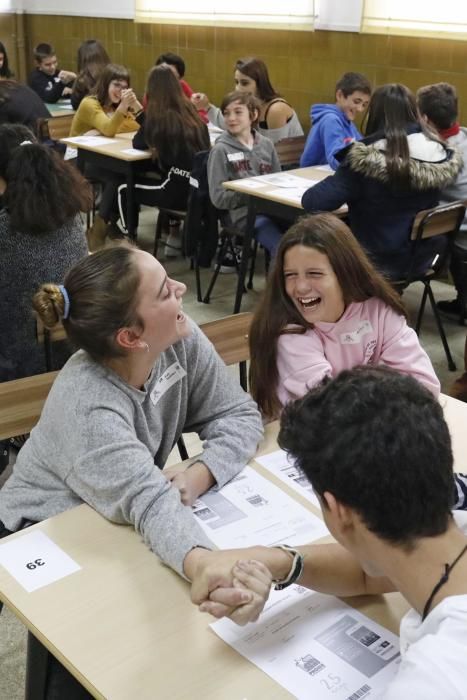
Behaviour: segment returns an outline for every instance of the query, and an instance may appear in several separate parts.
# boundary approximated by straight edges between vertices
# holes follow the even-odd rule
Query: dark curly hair
[[[80,212],[89,210],[92,204],[92,192],[89,184],[76,168],[61,159],[58,154],[45,145],[33,143],[19,146],[12,153],[6,171],[7,188],[4,197],[4,202],[10,217],[11,227],[16,231],[40,234],[57,230],[68,220]]]
[[[418,538],[436,536],[444,533],[449,525],[454,498],[453,461],[449,431],[440,404],[426,388],[413,378],[386,367],[362,366],[341,372],[334,380],[326,379],[303,398],[288,405],[282,415],[278,444],[293,456],[319,496],[329,491],[339,501],[356,511],[368,529],[381,538],[397,545],[410,549]],[[327,505],[322,498],[323,509]]]

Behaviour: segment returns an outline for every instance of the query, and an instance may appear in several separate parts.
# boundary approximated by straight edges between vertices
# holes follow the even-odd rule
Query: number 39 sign
[[[27,591],[31,592],[77,571],[82,568],[61,549],[46,535],[38,529],[31,531],[27,531],[21,536],[0,544],[0,563]]]

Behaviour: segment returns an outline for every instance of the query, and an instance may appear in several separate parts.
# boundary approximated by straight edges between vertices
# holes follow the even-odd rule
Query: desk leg
[[[126,191],[126,213],[127,229],[129,237],[133,240],[136,240],[136,227],[135,207],[134,184],[134,172],[131,164],[129,164],[126,175],[127,190]]]
[[[254,198],[250,197],[248,199],[248,209],[245,234],[243,240],[243,244],[242,255],[239,267],[236,296],[233,313],[235,314],[239,313],[241,308],[242,296],[245,290],[245,280],[249,262],[251,255],[251,243],[254,233],[254,226],[256,215],[256,208]]]
[[[31,632],[28,632],[27,649],[27,662],[26,675],[25,700],[44,700],[46,696],[47,678],[50,654],[46,648],[37,640]]]
[[[94,698],[55,657],[29,632],[28,634],[25,700],[91,700]]]

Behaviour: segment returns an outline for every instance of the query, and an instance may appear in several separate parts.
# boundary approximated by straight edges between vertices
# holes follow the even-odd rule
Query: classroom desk
[[[58,117],[66,115],[75,115],[75,110],[73,109],[69,100],[66,100],[62,102],[52,103],[44,103],[49,112],[52,117]]]
[[[248,209],[246,229],[243,239],[243,249],[239,269],[236,294],[233,313],[238,313],[240,309],[249,259],[254,230],[255,215],[263,214],[288,221],[292,224],[304,211],[299,201],[293,202],[287,198],[287,189],[283,188],[283,196],[279,195],[277,183],[256,189],[251,189],[248,183],[255,182],[260,183],[271,175],[264,175],[251,178],[245,178],[224,182],[223,185],[226,189],[241,193],[248,197]],[[294,169],[275,174],[276,177],[288,177],[292,175],[308,180],[319,181],[333,174],[333,173],[318,166]],[[345,206],[333,213],[343,217],[348,210]]]
[[[209,617],[200,613],[190,602],[188,584],[158,561],[131,527],[111,524],[86,505],[82,505],[32,527],[44,532],[82,567],[80,571],[29,594],[0,566],[0,597],[34,634],[76,677],[95,697],[110,700],[152,700],[156,698],[175,700],[198,698],[205,700],[284,700],[293,696],[225,644],[208,627]],[[397,592],[385,595],[347,599],[348,603],[398,634],[401,617],[409,607]],[[441,399],[454,441],[456,469],[464,468],[467,451],[467,405],[443,395]],[[277,422],[266,426],[266,435],[258,454],[263,454],[276,449]],[[313,512],[313,506],[270,476],[269,478]],[[269,476],[262,466],[253,464],[259,473]],[[22,536],[25,532],[12,535],[3,542]]]
[[[134,191],[135,173],[147,170],[147,161],[151,159],[150,151],[141,151],[137,153],[125,153],[124,151],[131,148],[131,143],[134,133],[124,133],[116,135],[112,142],[103,145],[81,144],[76,144],[71,137],[62,139],[60,141],[78,150],[78,166],[82,173],[87,163],[94,166],[104,168],[123,176],[127,185],[127,228],[130,238],[136,238],[136,228],[134,200]]]

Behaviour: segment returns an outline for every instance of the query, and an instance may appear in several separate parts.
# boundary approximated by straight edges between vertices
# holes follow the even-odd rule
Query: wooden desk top
[[[249,178],[245,178],[224,182],[223,185],[226,189],[231,190],[259,198],[264,199],[302,210],[301,203],[287,198],[287,188],[283,188],[283,196],[277,193],[281,188],[276,184],[268,184],[262,187],[254,188],[249,187],[249,183],[254,182],[260,183],[267,182],[267,178],[271,177],[271,174]],[[333,174],[333,171],[324,170],[318,166],[311,166],[286,171],[273,174],[279,177],[295,176],[302,178],[305,180],[320,181]],[[334,213],[347,213],[347,207],[342,207]]]
[[[219,639],[207,626],[211,618],[200,613],[190,602],[188,584],[158,561],[131,527],[111,524],[86,505],[82,505],[32,527],[44,532],[82,567],[80,571],[29,594],[0,566],[0,596],[8,606],[97,699],[115,700],[167,698],[181,700],[201,697],[205,700],[264,700],[284,700],[292,696]],[[397,633],[401,617],[409,607],[397,592],[388,595],[347,599],[348,603]],[[467,405],[443,396],[441,400],[453,435],[456,460],[462,460],[467,453]],[[263,454],[276,449],[277,423],[266,426],[266,436],[259,453]],[[315,513],[313,506],[283,485],[289,494]],[[257,471],[265,475],[265,470],[256,464]],[[12,535],[9,539],[23,536],[25,532]]]
[[[129,149],[133,151],[131,141],[136,132],[118,134],[112,139],[110,143],[99,145],[88,142],[77,143],[75,139],[88,138],[92,139],[92,136],[70,137],[61,139],[62,142],[71,147],[86,151],[88,151],[115,158],[115,159],[130,162],[149,160],[151,157],[150,151],[141,151],[129,153],[123,152]],[[99,138],[107,139],[111,138],[100,135]]]

